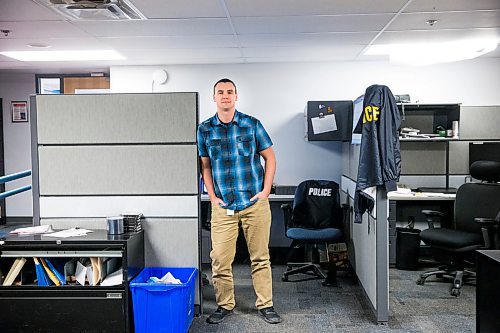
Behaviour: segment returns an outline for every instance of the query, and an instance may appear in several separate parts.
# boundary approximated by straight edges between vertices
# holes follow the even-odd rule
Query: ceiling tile
[[[251,34],[239,35],[238,38],[243,47],[283,46],[294,46],[298,45],[305,46],[317,46],[341,44],[367,44],[376,36],[376,32],[356,33],[352,33],[309,33],[287,34]]]
[[[161,61],[167,61],[163,63],[167,63],[169,58],[183,58],[188,59],[213,58],[215,59],[241,57],[241,50],[237,48],[205,48],[203,49],[171,49],[167,51],[163,49],[149,50],[146,53],[141,50],[124,50],[119,52],[128,59],[135,60],[146,60],[150,63],[155,62],[162,63]]]
[[[188,4],[185,0],[132,0],[132,2],[147,18],[191,18],[214,17],[226,17],[225,13],[221,5],[219,0],[189,0]]]
[[[30,0],[0,0],[0,21],[16,21],[47,20],[62,20],[61,16],[60,16],[51,10],[47,8],[37,4]],[[0,27],[3,25],[0,23]]]
[[[325,15],[311,16],[292,16],[270,17],[242,17],[232,18],[237,34],[268,33],[293,33],[328,32],[355,32],[378,31],[394,16],[391,14],[381,14],[379,15],[360,15],[338,16]]]
[[[80,29],[65,21],[30,21],[28,22],[0,22],[0,27],[1,25],[3,30],[5,27],[13,31],[8,37],[11,38],[53,38],[76,37],[87,37],[88,35]]]
[[[95,21],[81,21],[73,23],[90,34],[99,37],[113,37],[150,36],[175,36],[221,34],[221,35],[233,33],[227,19],[213,18],[208,18],[204,19],[183,19],[161,20],[129,21],[123,22]]]
[[[432,30],[458,28],[477,28],[500,27],[500,10],[498,11],[484,11],[460,12],[421,13],[402,14],[396,18],[388,28],[389,31],[408,30]],[[438,20],[432,27],[425,22],[430,19]]]
[[[310,59],[328,59],[332,60],[345,59],[354,59],[364,47],[362,46],[351,45],[349,46],[336,46],[314,47],[277,47],[255,48],[244,48],[243,51],[244,56],[249,58],[256,57],[265,57],[269,58],[274,57],[284,58],[289,57],[296,58],[298,57]]]
[[[237,47],[238,43],[234,35],[219,35],[217,36],[177,36],[155,37],[103,37],[99,38],[101,41],[118,50],[137,49],[147,50],[152,49],[192,48],[223,47]]]
[[[72,50],[101,50],[111,48],[106,44],[94,38],[42,38],[44,39],[36,38],[23,38],[21,39],[4,39],[0,44],[0,51],[37,51]],[[33,48],[26,45],[28,44],[45,44],[51,46],[48,48]]]
[[[231,17],[242,16],[275,16],[298,15],[358,14],[375,13],[396,13],[408,0],[382,0],[360,1],[330,0],[272,0],[274,1],[262,0],[245,1],[237,0],[225,0]]]
[[[494,38],[500,39],[500,28],[490,28],[488,29],[463,29],[447,30],[425,31],[387,31],[381,34],[376,40],[376,44],[397,44],[420,43],[429,42],[436,43],[459,40],[470,39],[489,38],[496,39]]]
[[[500,1],[496,0],[428,0],[417,0],[419,1],[414,1],[406,8],[404,12],[422,12],[451,11],[468,11],[475,10],[496,9],[500,9]]]

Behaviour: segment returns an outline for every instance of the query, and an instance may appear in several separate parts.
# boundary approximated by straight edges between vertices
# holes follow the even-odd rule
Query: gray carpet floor
[[[375,321],[371,308],[355,278],[342,271],[339,275],[339,288],[322,287],[321,280],[310,280],[295,282],[281,282],[281,276],[287,266],[273,265],[273,278],[274,306],[283,318],[283,322],[276,325],[267,324],[258,315],[254,305],[255,299],[249,266],[244,264],[236,264],[233,268],[235,280],[236,307],[234,313],[222,323],[215,325],[206,323],[206,317],[216,309],[216,305],[212,285],[203,287],[203,300],[204,314],[200,317],[194,317],[189,333],[202,332],[285,332],[289,333],[300,332],[423,332],[427,333],[436,332],[475,332],[475,287],[467,285],[462,288],[462,294],[457,298],[449,295],[450,283],[445,282],[436,282],[430,278],[423,287],[415,284],[419,272],[390,269],[389,321],[387,325],[378,325]],[[210,281],[210,269],[205,270]],[[298,275],[289,279],[301,279]]]

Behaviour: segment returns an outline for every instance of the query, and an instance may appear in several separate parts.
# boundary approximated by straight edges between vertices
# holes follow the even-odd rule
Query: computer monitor
[[[484,160],[495,161],[500,162],[500,142],[469,142],[469,167],[474,162],[480,160]]]
[[[364,95],[362,95],[356,99],[353,103],[353,121],[351,143],[354,144],[361,144],[361,138],[362,134],[360,133],[355,133],[356,128],[360,119],[362,115],[363,107]]]

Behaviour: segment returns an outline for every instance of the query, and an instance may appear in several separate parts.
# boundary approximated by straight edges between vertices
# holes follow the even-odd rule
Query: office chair
[[[291,249],[289,253],[289,258],[294,249],[303,244],[310,262],[300,263],[287,262],[287,270],[282,277],[282,281],[287,281],[290,275],[302,273],[324,279],[323,285],[330,286],[336,286],[336,268],[335,264],[329,264],[327,275],[322,271],[317,259],[317,244],[334,243],[343,241],[342,209],[340,205],[339,188],[338,184],[332,181],[324,180],[307,180],[300,183],[295,192],[293,207],[288,204],[281,205],[284,215],[286,236],[292,240]]]
[[[447,263],[436,270],[420,274],[417,284],[423,285],[428,277],[435,275],[439,278],[453,278],[453,285],[449,293],[453,296],[459,296],[462,284],[468,282],[475,281],[476,273],[465,268],[468,257],[478,249],[485,249],[498,247],[498,227],[500,220],[500,170],[500,162],[486,161],[475,161],[470,168],[470,173],[473,178],[484,181],[480,183],[467,183],[460,186],[456,194],[454,213],[454,223],[453,228],[434,228],[433,218],[445,216],[441,212],[426,210],[421,211],[426,217],[429,228],[421,232],[420,236],[424,243],[430,246],[437,260],[441,261],[444,256],[448,258]]]

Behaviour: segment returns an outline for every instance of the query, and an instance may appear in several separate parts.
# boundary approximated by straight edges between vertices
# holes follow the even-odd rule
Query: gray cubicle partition
[[[199,176],[196,142],[196,130],[198,122],[198,93],[157,93],[153,94],[53,95],[37,95],[31,97],[32,129],[33,212],[35,224],[51,224],[56,228],[76,227],[106,229],[106,217],[131,212],[140,212],[144,214],[145,244],[145,258],[147,266],[199,267]],[[196,304],[200,304],[201,299],[197,293]]]
[[[378,189],[375,200],[375,207],[372,212],[363,214],[362,224],[353,223],[354,214],[351,214],[350,223],[350,240],[347,240],[350,245],[349,249],[349,258],[371,307],[378,323],[383,324],[387,323],[389,310],[389,275],[388,252],[388,205],[387,196],[384,189]],[[342,202],[349,204],[352,213],[355,193],[357,174],[357,167],[359,159],[359,145],[353,145],[344,142],[343,147],[344,168],[341,183],[341,194]]]

